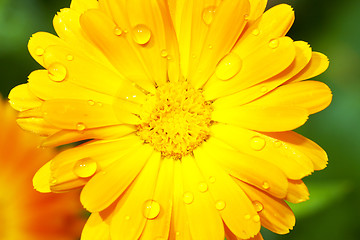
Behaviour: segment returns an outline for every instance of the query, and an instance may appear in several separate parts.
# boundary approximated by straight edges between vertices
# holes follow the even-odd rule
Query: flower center
[[[183,156],[188,154],[205,140],[209,137],[212,109],[210,103],[206,102],[200,91],[195,89],[186,81],[172,83],[168,83],[157,88],[155,95],[149,94],[146,102],[143,106],[142,112],[140,116],[143,122],[138,128],[138,134],[144,141],[153,145],[156,150],[161,152],[166,157],[173,157],[179,159]]]

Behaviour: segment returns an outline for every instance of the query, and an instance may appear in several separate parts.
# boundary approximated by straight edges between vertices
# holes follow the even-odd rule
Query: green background
[[[326,72],[314,79],[326,82],[333,91],[333,101],[329,108],[317,114],[311,116],[308,122],[297,131],[316,142],[326,150],[329,156],[329,163],[326,169],[305,179],[310,191],[310,200],[304,203],[292,206],[297,218],[296,226],[290,234],[279,236],[263,230],[265,240],[286,239],[299,239],[356,240],[360,239],[358,232],[360,228],[360,193],[359,189],[360,173],[360,80],[360,0],[339,1],[331,0],[303,0],[273,1],[269,0],[269,6],[280,3],[289,3],[295,10],[296,20],[288,35],[295,40],[303,40],[310,43],[314,51],[325,53],[330,58],[330,67]],[[59,9],[69,6],[71,0],[0,0],[0,90],[3,96],[7,97],[10,89],[21,83],[25,83],[28,75],[33,70],[41,68],[29,55],[27,49],[27,41],[32,34],[39,31],[55,32],[52,27],[52,18]]]

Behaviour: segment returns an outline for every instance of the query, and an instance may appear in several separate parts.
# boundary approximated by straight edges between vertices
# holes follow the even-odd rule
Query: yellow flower
[[[50,149],[40,149],[36,147],[40,144],[40,138],[26,132],[19,128],[15,122],[16,117],[16,113],[8,104],[4,102],[0,95],[0,211],[0,240],[74,240],[80,236],[81,231],[84,221],[80,215],[82,210],[80,204],[75,203],[79,195],[75,192],[69,193],[62,195],[51,193],[45,195],[37,192],[33,188],[32,183],[32,179],[37,169],[56,154]]]
[[[210,1],[166,0],[73,0],[70,8],[61,10],[54,19],[54,27],[59,37],[43,32],[35,33],[28,44],[31,55],[46,69],[32,72],[27,83],[14,88],[9,96],[12,106],[20,112],[18,122],[23,128],[48,137],[41,145],[54,146],[87,140],[81,145],[62,152],[40,169],[35,178],[35,187],[40,191],[60,192],[82,187],[81,202],[92,214],[83,231],[82,239],[163,239],[233,239],[262,239],[259,232],[261,225],[276,233],[285,234],[294,226],[295,218],[285,201],[297,203],[308,199],[308,191],[301,179],[314,171],[326,168],[327,154],[315,143],[291,131],[305,123],[309,115],[328,107],[332,97],[330,90],[325,84],[315,81],[303,81],[319,75],[328,68],[328,58],[321,53],[313,52],[306,42],[293,40],[285,36],[294,20],[293,8],[284,4],[274,7],[264,13],[267,0],[214,0]]]

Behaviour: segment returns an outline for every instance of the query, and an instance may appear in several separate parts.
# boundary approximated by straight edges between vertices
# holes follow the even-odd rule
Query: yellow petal
[[[112,239],[117,239],[128,240],[139,239],[147,221],[147,218],[145,218],[144,213],[149,214],[154,214],[151,216],[155,216],[158,209],[152,209],[145,205],[148,200],[152,200],[156,186],[158,173],[159,171],[161,158],[159,152],[154,152],[142,170],[120,199],[114,212],[114,216],[111,222],[111,227],[110,227]],[[160,208],[160,212],[164,209]]]
[[[203,145],[194,150],[195,159],[202,173],[206,180],[202,183],[199,183],[199,190],[203,191],[208,188],[209,191],[215,200],[217,204],[224,204],[224,208],[220,205],[219,212],[225,224],[234,234],[243,239],[247,239],[257,234],[260,230],[260,223],[255,221],[250,221],[244,217],[248,215],[253,216],[257,215],[252,203],[241,189],[236,184],[228,174],[211,159],[209,149],[206,153],[205,145]],[[215,180],[210,181],[211,179]],[[206,189],[204,186],[205,183]]]
[[[328,68],[329,64],[329,59],[324,54],[316,52],[313,52],[312,57],[310,61],[306,67],[298,74],[291,79],[291,81],[300,81],[312,78],[322,73]]]
[[[127,188],[139,173],[153,152],[153,148],[147,145],[142,145],[137,151],[120,158],[101,172],[95,175],[84,187],[81,194],[80,199],[85,208],[92,212],[95,212],[103,210],[116,200]]]
[[[231,175],[257,187],[277,197],[284,198],[286,195],[288,184],[287,178],[281,170],[277,167],[264,160],[240,152],[214,138],[209,138],[203,145],[204,152],[206,152],[212,158]]]
[[[224,239],[224,229],[222,220],[218,211],[216,208],[216,204],[209,192],[199,192],[199,184],[205,181],[199,170],[194,158],[188,155],[182,158],[182,172],[184,192],[183,195],[183,202],[188,219],[192,239],[197,239],[220,240]]]
[[[106,56],[120,73],[124,77],[136,83],[144,89],[150,92],[154,92],[154,82],[142,63],[138,52],[133,48],[129,42],[131,37],[124,33],[118,35],[114,32],[117,28],[124,32],[123,26],[118,26],[102,12],[98,10],[89,10],[83,14],[80,19],[81,26],[88,36]]]
[[[267,4],[267,0],[251,0],[250,3],[250,7],[249,22],[253,21],[259,18],[263,13],[265,9]]]
[[[314,167],[310,159],[305,154],[294,154],[293,149],[288,147],[284,142],[275,138],[272,138],[260,132],[257,132],[241,128],[222,124],[217,124],[211,127],[211,135],[235,148],[241,152],[269,162],[273,164],[283,171],[288,178],[295,179],[300,179],[312,173],[314,169]]]
[[[225,55],[229,53],[238,39],[247,22],[247,18],[250,10],[250,5],[248,0],[240,0],[236,1],[224,1],[214,10],[215,12],[213,19],[209,25],[209,29],[203,42],[195,37],[192,43],[191,50],[191,54],[195,56],[195,59],[191,57],[189,68],[189,73],[187,79],[193,84],[195,88],[201,88],[215,71],[215,69],[218,63]],[[207,10],[203,9],[201,14]],[[196,59],[196,55],[200,56]],[[204,26],[204,21],[201,22]]]
[[[160,206],[160,210],[158,214],[155,218],[151,218],[147,220],[144,230],[141,235],[140,240],[153,240],[155,237],[159,239],[168,239],[171,219],[172,207],[173,203],[172,201],[173,195],[174,163],[174,159],[170,158],[166,158],[162,159],[161,166],[158,175],[156,186],[152,200],[156,202]],[[156,215],[156,210],[153,215],[152,217]],[[149,215],[152,215],[151,211]]]
[[[281,234],[285,234],[289,232],[289,229],[292,229],[295,224],[295,217],[290,207],[286,204],[284,200],[275,198],[272,196],[249,185],[241,181],[236,181],[239,185],[247,194],[259,207],[260,212],[259,213],[262,226],[276,233]]]
[[[110,233],[109,226],[104,220],[99,213],[92,213],[85,225],[81,235],[81,240],[110,240]]]
[[[238,55],[242,62],[242,66],[238,73],[231,79],[224,81],[219,79],[215,73],[204,87],[204,95],[207,100],[212,100],[217,98],[235,93],[252,86],[260,83],[278,74],[287,68],[294,61],[296,54],[295,47],[292,40],[287,37],[280,38],[270,41],[269,44],[263,45],[254,52],[249,55],[243,55],[245,54]]]
[[[75,10],[79,12],[80,13],[82,13],[89,9],[94,9],[99,8],[99,4],[97,0],[72,0],[70,6],[70,8]]]
[[[309,192],[306,186],[302,180],[289,180],[289,184],[287,196],[286,196],[285,200],[292,203],[298,203],[303,202],[309,199]]]
[[[16,120],[20,127],[25,130],[37,134],[37,135],[46,136],[52,135],[59,131],[60,129],[50,124],[42,118],[40,117],[29,117],[25,118],[20,118]]]
[[[22,84],[13,88],[10,92],[8,97],[11,105],[15,110],[22,111],[34,108],[41,106],[42,102],[39,98],[34,95],[29,89],[27,84]]]
[[[40,192],[45,193],[51,192],[50,185],[51,171],[50,167],[51,165],[51,161],[49,161],[39,169],[36,173],[33,178],[33,185],[35,189],[36,190]]]

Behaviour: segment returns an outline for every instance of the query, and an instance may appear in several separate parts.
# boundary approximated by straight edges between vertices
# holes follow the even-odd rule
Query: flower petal
[[[79,12],[80,13],[82,13],[89,9],[94,9],[99,8],[99,4],[97,0],[72,0],[70,6],[70,8],[75,10]]]
[[[266,7],[268,1],[266,0],[251,0],[250,3],[251,4],[250,9],[251,10],[249,16],[249,22],[253,21],[257,19],[263,14]]]
[[[309,63],[308,64],[300,73],[293,77],[294,78],[290,81],[300,81],[312,78],[322,73],[328,68],[329,64],[329,59],[324,54],[316,52],[313,52],[312,57]]]
[[[91,214],[84,227],[81,236],[81,240],[110,240],[110,235],[109,226],[104,220],[99,213],[96,212]]]
[[[286,196],[285,200],[292,203],[298,203],[303,202],[309,199],[309,192],[306,186],[302,180],[289,180],[289,184],[287,196]]]
[[[19,111],[23,111],[41,106],[42,102],[39,98],[34,95],[29,89],[27,84],[22,84],[13,88],[10,92],[8,97],[11,105],[14,109]]]
[[[260,223],[255,221],[248,220],[245,216],[249,215],[253,217],[257,214],[251,202],[242,190],[236,184],[229,175],[215,163],[208,154],[211,153],[204,150],[204,145],[203,145],[194,150],[195,159],[202,173],[206,180],[204,183],[208,185],[209,191],[217,203],[225,203],[225,208],[220,210],[220,214],[225,224],[234,234],[243,239],[247,239],[252,237],[260,231]],[[215,182],[209,182],[211,179],[215,179]],[[200,191],[202,186],[199,185]]]
[[[33,185],[36,191],[43,193],[47,193],[51,192],[50,186],[51,170],[50,165],[51,167],[51,161],[49,161],[39,169],[36,173],[33,178]]]
[[[49,136],[54,134],[59,131],[60,131],[60,129],[50,124],[42,118],[38,117],[27,117],[25,118],[18,118],[16,121],[21,128],[25,130],[36,134],[42,136]]]
[[[131,153],[120,158],[101,172],[95,175],[84,187],[81,194],[80,199],[85,208],[91,212],[95,212],[103,210],[116,200],[127,188],[139,173],[147,161],[153,153],[153,148],[147,145],[141,145],[138,150]]]

